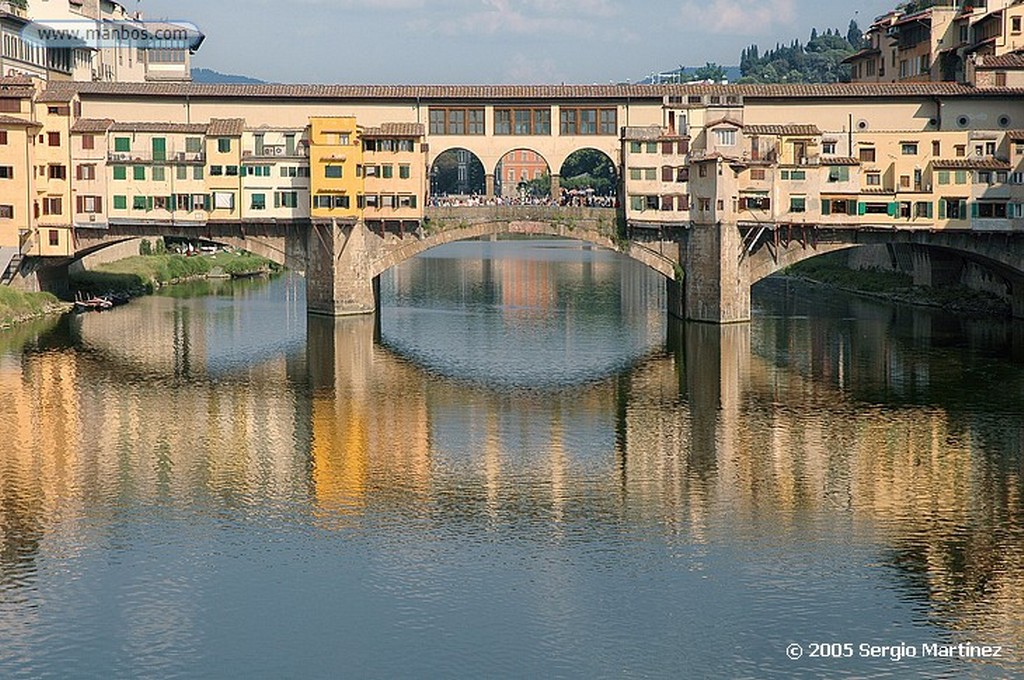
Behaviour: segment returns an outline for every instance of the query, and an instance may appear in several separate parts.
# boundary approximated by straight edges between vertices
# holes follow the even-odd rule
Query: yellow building
[[[357,219],[361,213],[361,201],[363,193],[363,179],[361,175],[363,163],[362,144],[355,116],[338,117],[315,117],[310,119],[311,130],[310,145],[310,174],[312,207],[311,214],[314,219]]]
[[[30,234],[34,224],[32,215],[33,197],[34,154],[37,135],[41,126],[32,119],[32,97],[36,94],[31,79],[0,78],[0,254],[0,275],[5,274],[7,267],[18,254],[22,237]]]
[[[209,220],[226,221],[239,221],[241,217],[242,177],[242,138],[245,126],[245,120],[240,118],[224,119],[213,118],[206,130],[206,188],[210,191],[211,201],[209,208]]]
[[[74,98],[44,96],[36,99],[36,120],[43,125],[36,140],[34,161],[36,177],[33,214],[37,219],[38,238],[32,243],[25,254],[46,257],[72,255],[74,250],[71,191],[71,146],[70,141]]]

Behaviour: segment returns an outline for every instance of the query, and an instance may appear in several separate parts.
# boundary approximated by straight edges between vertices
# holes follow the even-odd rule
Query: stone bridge
[[[949,231],[777,224],[743,225],[721,223],[705,225],[694,223],[687,229],[623,229],[618,213],[612,209],[541,206],[482,206],[428,209],[423,225],[412,232],[397,228],[371,228],[362,222],[210,223],[201,226],[156,224],[111,225],[108,229],[78,230],[77,254],[80,258],[115,243],[141,238],[176,237],[205,239],[247,250],[307,275],[307,307],[311,313],[338,316],[375,312],[378,302],[378,277],[391,268],[434,247],[456,241],[506,234],[541,235],[577,239],[630,256],[666,277],[670,314],[682,318],[713,323],[743,322],[750,319],[750,285],[800,261],[834,251],[868,245],[885,245],[918,285],[940,285],[956,281],[967,262],[982,267],[998,281],[1012,301],[1014,315],[1024,318],[1024,232]]]

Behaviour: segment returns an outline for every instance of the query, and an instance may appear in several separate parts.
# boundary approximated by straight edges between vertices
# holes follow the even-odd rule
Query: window
[[[939,205],[939,219],[964,219],[966,216],[966,200],[961,198],[941,198]]]
[[[77,179],[84,180],[96,180],[96,164],[84,164],[77,167]]]
[[[96,214],[102,212],[101,206],[102,202],[101,198],[97,196],[79,196],[76,200],[76,212],[87,214]]]
[[[203,194],[193,194],[192,197],[192,210],[207,210],[207,203],[208,199],[207,195]]]
[[[145,166],[133,166],[133,178],[136,180],[145,180],[146,177]]]
[[[200,180],[204,179],[204,170],[203,166],[195,166],[193,169],[193,180]]]
[[[202,139],[198,137],[188,137],[185,144],[187,153],[200,153],[202,149]]]
[[[233,211],[235,206],[235,194],[232,192],[213,192],[213,208],[219,210],[229,210]]]
[[[779,172],[782,180],[794,180],[798,181],[806,179],[806,171],[802,170],[783,170]]]
[[[1003,71],[995,71],[994,83],[995,87],[1007,87],[1007,72]]]
[[[152,180],[160,182],[165,181],[166,177],[166,168],[163,166],[154,166],[152,169]]]
[[[62,215],[62,198],[58,197],[48,197],[43,199],[43,215]]]
[[[806,197],[802,196],[792,196],[790,200],[790,212],[795,213],[802,213],[806,212]]]
[[[631,210],[638,211],[643,211],[645,205],[643,196],[630,196],[630,206]]]
[[[484,108],[431,107],[429,111],[430,134],[443,135],[485,135],[484,114]]]
[[[964,157],[966,154],[966,145],[960,144],[962,145],[955,145],[954,148],[956,157]]]
[[[967,171],[963,170],[957,170],[954,174],[955,184],[966,184],[968,179],[968,175]]]
[[[411,166],[407,165],[399,165],[399,179],[409,179],[411,176]]]
[[[662,173],[661,182],[672,182],[675,175],[674,168],[670,166],[662,166]]]
[[[658,146],[656,142],[646,142],[646,153],[651,154],[658,154]]]
[[[152,157],[154,161],[166,161],[166,138],[153,137],[151,141],[152,151]]]
[[[231,149],[231,138],[218,138],[217,142],[218,144],[218,153],[230,153]]]
[[[614,135],[618,133],[617,126],[617,111],[613,108],[607,109],[585,108],[573,108],[561,107],[560,112],[560,135]]]
[[[992,184],[992,175],[991,171],[978,171],[977,176],[977,184]]]
[[[82,135],[81,141],[81,145],[83,150],[91,150],[95,149],[95,136],[90,134]]]
[[[630,180],[642,180],[642,168],[630,168]],[[510,177],[514,179],[514,171],[510,170]]]
[[[750,176],[751,180],[766,180],[766,170],[763,168],[752,168],[750,171]]]
[[[133,210],[147,210],[147,201],[145,196],[133,196]]]
[[[13,166],[0,166],[0,179],[13,179],[14,175],[14,170]]]
[[[266,195],[263,193],[254,193],[251,197],[251,209],[261,211],[266,209]]]
[[[670,141],[666,141],[661,143],[661,149],[662,155],[674,155],[675,145]]]
[[[67,176],[66,167],[62,165],[48,165],[48,178],[52,180],[66,180]]]
[[[192,204],[191,197],[187,194],[178,194],[175,198],[175,210],[187,212],[192,209]]]
[[[298,193],[293,191],[288,192],[275,192],[275,207],[280,207],[293,209],[298,207]]]
[[[899,179],[899,184],[901,189],[910,189],[910,175],[901,175]]]
[[[635,154],[639,154],[643,152],[643,148],[644,148],[642,143],[638,141],[632,141],[630,144],[630,152]]]
[[[657,168],[644,168],[644,179],[650,181],[657,179]]]
[[[849,181],[849,166],[829,166],[828,171],[828,182],[832,183]]]
[[[495,135],[550,135],[551,129],[551,113],[550,108],[518,108],[512,109],[501,108],[495,110]]]
[[[238,166],[228,165],[224,167],[226,177],[227,176],[238,176],[239,172]]]
[[[115,152],[122,153],[129,153],[131,150],[131,142],[130,138],[124,137],[119,137],[114,139],[114,148]]]
[[[14,207],[11,205],[0,205],[0,219],[14,219]]]
[[[832,141],[822,141],[822,154],[827,155],[834,155],[836,152],[836,142]]]
[[[716,144],[720,146],[734,146],[736,143],[736,129],[718,129],[720,130],[715,130]]]
[[[862,162],[875,162],[876,158],[876,153],[874,147],[862,147],[859,151],[859,160]]]
[[[1011,34],[1020,34],[1022,31],[1022,17],[1018,16],[1013,16],[1015,17],[1011,17]]]
[[[1007,202],[979,202],[974,204],[974,213],[976,217],[990,219],[999,219],[1007,217]]]
[[[941,170],[937,172],[937,183],[940,185],[948,185],[950,182],[950,174],[948,170]]]
[[[941,140],[933,140],[932,143],[932,153],[931,151],[933,157],[941,157]]]
[[[398,208],[417,208],[417,200],[415,195],[401,195],[397,197],[398,201]]]
[[[901,145],[901,155],[917,155],[918,151],[918,144],[915,142],[902,142]]]
[[[59,246],[59,231],[52,229],[48,231],[48,242],[49,246],[54,247]]]
[[[866,176],[866,186],[881,186],[881,173],[868,173]]]
[[[51,147],[59,147],[61,144],[61,136],[59,132],[49,132],[47,136],[48,138],[48,145]]]
[[[914,216],[921,218],[931,218],[933,215],[933,204],[930,202],[915,202]]]
[[[189,169],[185,166],[176,166],[176,180],[187,180],[188,176],[187,170]]]
[[[113,166],[113,180],[127,180],[127,166]]]
[[[385,164],[381,166],[381,173],[383,178],[388,179],[393,178],[393,166],[389,164]]]
[[[661,199],[661,207],[660,205],[662,211],[673,211],[675,207],[675,197],[670,195],[671,196],[662,196]]]

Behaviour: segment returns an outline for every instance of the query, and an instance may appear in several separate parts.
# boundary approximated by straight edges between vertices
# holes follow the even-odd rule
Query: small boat
[[[114,301],[106,297],[100,296],[86,297],[82,296],[75,300],[73,309],[77,312],[102,311],[110,309],[115,305]]]

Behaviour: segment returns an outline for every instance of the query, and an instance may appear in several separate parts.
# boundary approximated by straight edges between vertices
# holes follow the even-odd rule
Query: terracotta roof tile
[[[966,97],[1024,95],[1024,88],[977,88],[963,84],[940,82],[894,83],[778,84],[715,85],[707,84],[620,85],[334,85],[264,84],[250,85],[161,82],[126,83],[84,82],[54,82],[42,96],[68,102],[75,92],[86,95],[119,97],[142,96],[272,99],[276,98],[364,100],[373,99],[430,100],[434,99],[501,100],[590,99],[600,100],[637,99],[658,99],[668,96],[709,95],[740,96],[750,98],[848,98],[962,96]]]
[[[209,136],[230,137],[240,137],[243,133],[245,126],[245,119],[223,119],[211,118],[208,128],[206,132]]]
[[[0,126],[7,127],[16,127],[20,126],[29,127],[42,127],[42,124],[8,115],[0,115]]]
[[[744,133],[750,135],[787,135],[810,136],[818,136],[822,134],[821,130],[815,125],[803,125],[792,124],[788,125],[748,125],[744,127]]]
[[[362,137],[423,137],[425,134],[425,129],[422,123],[384,123],[379,127],[369,127],[364,129],[362,133]]]
[[[976,64],[976,68],[980,70],[993,69],[1001,69],[1020,70],[1024,69],[1024,54],[1020,53],[1012,53],[999,56],[986,56],[977,60]]]
[[[860,161],[856,158],[850,157],[826,156],[821,156],[820,161],[821,165],[835,166],[840,165],[844,165],[853,166],[860,165]]]
[[[113,124],[112,119],[90,119],[84,118],[76,121],[71,130],[72,133],[103,133],[110,129]]]
[[[1009,162],[997,159],[989,158],[980,158],[976,159],[966,158],[959,158],[955,159],[937,159],[932,162],[934,169],[966,169],[999,170],[1009,170],[1011,166]]]
[[[78,86],[85,83],[77,83],[66,81],[56,81],[47,84],[46,89],[37,97],[37,101],[41,103],[66,103],[70,102],[78,91]]]
[[[155,132],[178,133],[205,134],[209,126],[206,124],[192,124],[157,122],[114,122],[109,128],[111,132]]]
[[[1008,130],[1006,133],[1007,138],[1011,141],[1024,141],[1024,129],[1016,129],[1014,130]]]

